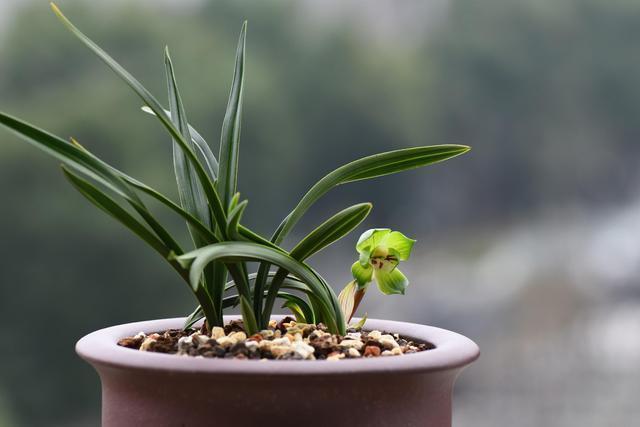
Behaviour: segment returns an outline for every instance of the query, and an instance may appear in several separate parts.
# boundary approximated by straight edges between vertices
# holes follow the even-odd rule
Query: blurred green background
[[[310,261],[339,289],[348,279],[358,233],[372,227],[391,227],[418,239],[412,258],[403,269],[413,282],[405,297],[385,297],[370,291],[361,312],[378,317],[426,323],[459,331],[479,342],[484,355],[462,376],[456,394],[454,423],[458,426],[576,426],[633,425],[640,415],[640,191],[640,3],[621,0],[549,0],[309,1],[120,1],[100,2],[59,0],[66,14],[164,101],[165,97],[162,49],[170,45],[189,119],[216,149],[231,79],[235,45],[242,21],[249,20],[244,126],[242,130],[240,192],[250,200],[245,222],[268,235],[312,183],[330,170],[356,157],[407,146],[455,142],[474,146],[472,152],[451,162],[382,179],[348,185],[331,192],[297,228],[300,235],[337,210],[357,202],[373,201],[374,212],[358,231]],[[97,328],[137,320],[184,315],[192,309],[191,295],[164,262],[115,222],[91,206],[65,182],[55,161],[0,129],[0,426],[85,426],[99,423],[99,379],[75,354],[72,347],[79,337]],[[0,0],[0,108],[84,145],[131,174],[174,196],[170,141],[153,119],[140,112],[140,100],[57,22],[45,1]],[[183,224],[169,213],[161,217],[177,231]]]

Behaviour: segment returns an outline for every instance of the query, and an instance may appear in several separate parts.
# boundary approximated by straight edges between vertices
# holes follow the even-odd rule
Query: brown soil
[[[247,338],[242,321],[232,321],[223,328],[215,327],[210,331],[202,329],[176,329],[161,331],[147,335],[143,333],[121,339],[117,345],[137,350],[189,356],[215,358],[302,360],[337,360],[351,358],[396,356],[433,349],[433,345],[429,343],[418,343],[398,335],[379,331],[357,331],[350,328],[345,336],[330,334],[325,326],[296,323],[294,319],[287,317],[278,323],[272,321],[267,329]]]

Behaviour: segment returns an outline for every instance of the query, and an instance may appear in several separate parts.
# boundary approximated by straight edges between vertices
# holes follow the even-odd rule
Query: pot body
[[[453,383],[461,370],[479,356],[477,344],[461,335],[437,328],[402,322],[394,322],[371,319],[367,321],[367,328],[387,331],[434,344],[436,349],[409,355],[334,361],[267,361],[197,358],[136,351],[116,346],[119,339],[143,331],[147,333],[181,327],[183,319],[167,319],[123,325],[104,329],[88,335],[79,341],[76,347],[78,353],[98,370],[102,383],[102,422],[104,427],[149,426],[421,426],[447,427],[451,425]]]

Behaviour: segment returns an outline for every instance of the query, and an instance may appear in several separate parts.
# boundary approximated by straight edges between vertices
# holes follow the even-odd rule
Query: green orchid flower
[[[360,289],[368,286],[372,279],[376,281],[381,292],[388,295],[393,294],[404,294],[409,282],[405,275],[397,267],[400,261],[406,261],[409,257],[415,240],[409,238],[400,232],[387,229],[371,229],[362,234],[356,246],[360,258],[352,266],[352,274]]]
[[[356,245],[356,249],[359,254],[359,260],[354,263],[351,269],[354,280],[348,283],[338,297],[346,319],[351,319],[372,280],[376,282],[381,292],[387,295],[396,294],[404,294],[409,282],[407,278],[398,268],[399,262],[408,260],[415,240],[409,238],[400,232],[387,229],[371,229],[362,234]]]

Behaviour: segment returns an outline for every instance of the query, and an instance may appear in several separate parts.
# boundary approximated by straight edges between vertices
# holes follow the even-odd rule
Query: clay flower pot
[[[445,427],[451,425],[453,385],[459,373],[479,356],[479,348],[474,342],[459,334],[438,328],[410,323],[369,319],[365,328],[387,331],[434,344],[436,349],[399,356],[333,361],[267,361],[195,358],[139,351],[117,346],[117,340],[142,331],[146,333],[181,327],[184,319],[176,318],[125,324],[96,331],[82,338],[76,345],[76,352],[97,370],[102,382],[102,423],[103,427],[150,426],[421,426]],[[227,321],[238,316],[225,316]]]

